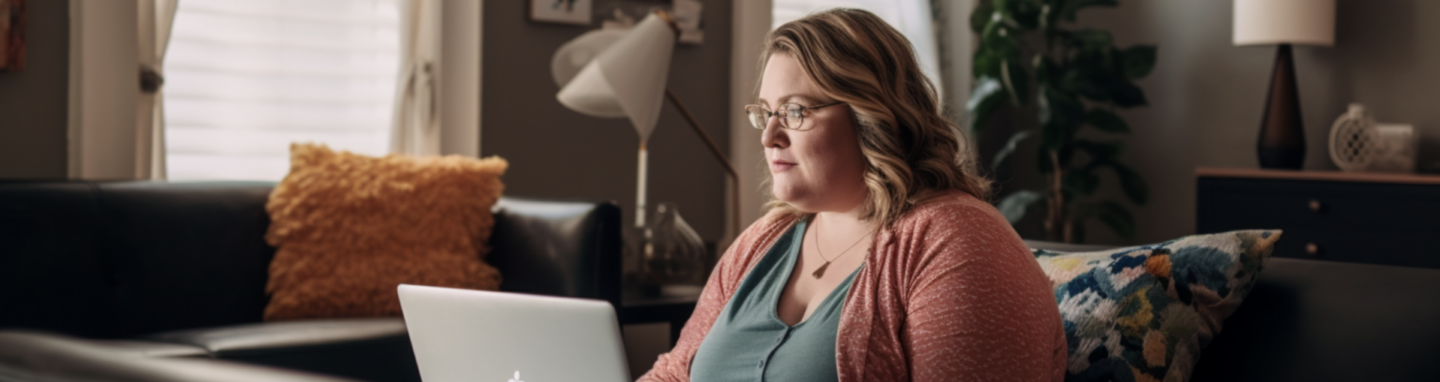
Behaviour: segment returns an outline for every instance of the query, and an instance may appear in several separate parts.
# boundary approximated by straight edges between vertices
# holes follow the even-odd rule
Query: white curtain
[[[138,4],[137,15],[138,22],[137,27],[139,61],[142,88],[137,103],[135,145],[135,179],[164,179],[166,175],[164,128],[165,124],[163,94],[163,64],[170,38],[178,0],[136,0]]]
[[[439,102],[439,61],[441,41],[440,28],[440,0],[407,0],[402,6],[401,48],[402,56],[396,92],[390,147],[390,153],[417,155],[439,155],[441,151],[441,136]]]

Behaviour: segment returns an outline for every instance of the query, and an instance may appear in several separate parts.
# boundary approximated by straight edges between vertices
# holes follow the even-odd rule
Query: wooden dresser
[[[1440,268],[1440,176],[1428,175],[1213,168],[1198,168],[1197,173],[1197,232],[1210,233],[1241,229],[1284,229],[1283,236],[1277,244],[1274,256],[1418,267]]]

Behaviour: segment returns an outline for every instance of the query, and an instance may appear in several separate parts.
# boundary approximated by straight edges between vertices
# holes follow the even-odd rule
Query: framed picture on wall
[[[590,25],[592,16],[593,0],[529,0],[528,17],[530,21],[584,25]]]
[[[25,52],[24,38],[26,23],[26,0],[0,0],[0,71],[17,71],[23,69]]]

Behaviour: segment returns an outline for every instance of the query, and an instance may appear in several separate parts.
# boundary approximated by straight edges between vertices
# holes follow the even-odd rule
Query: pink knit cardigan
[[[956,191],[930,199],[918,205],[876,236],[865,264],[853,282],[842,310],[836,347],[839,381],[1063,381],[1067,356],[1066,339],[1050,283],[1020,237],[992,206],[966,193]],[[695,352],[747,273],[797,218],[791,215],[774,211],[753,224],[737,238],[712,273],[692,315],[671,352],[661,355],[641,381],[686,381]]]

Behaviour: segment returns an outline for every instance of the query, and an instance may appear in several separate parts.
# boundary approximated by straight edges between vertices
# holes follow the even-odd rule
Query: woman
[[[939,113],[933,86],[921,73],[908,40],[875,16],[863,10],[835,9],[788,23],[770,33],[757,105],[746,107],[753,125],[761,130],[774,199],[769,213],[742,233],[717,265],[674,350],[661,356],[642,380],[753,381],[920,381],[1063,380],[1067,344],[1050,284],[1023,242],[998,212],[983,200],[990,185],[975,169],[973,155]]]

